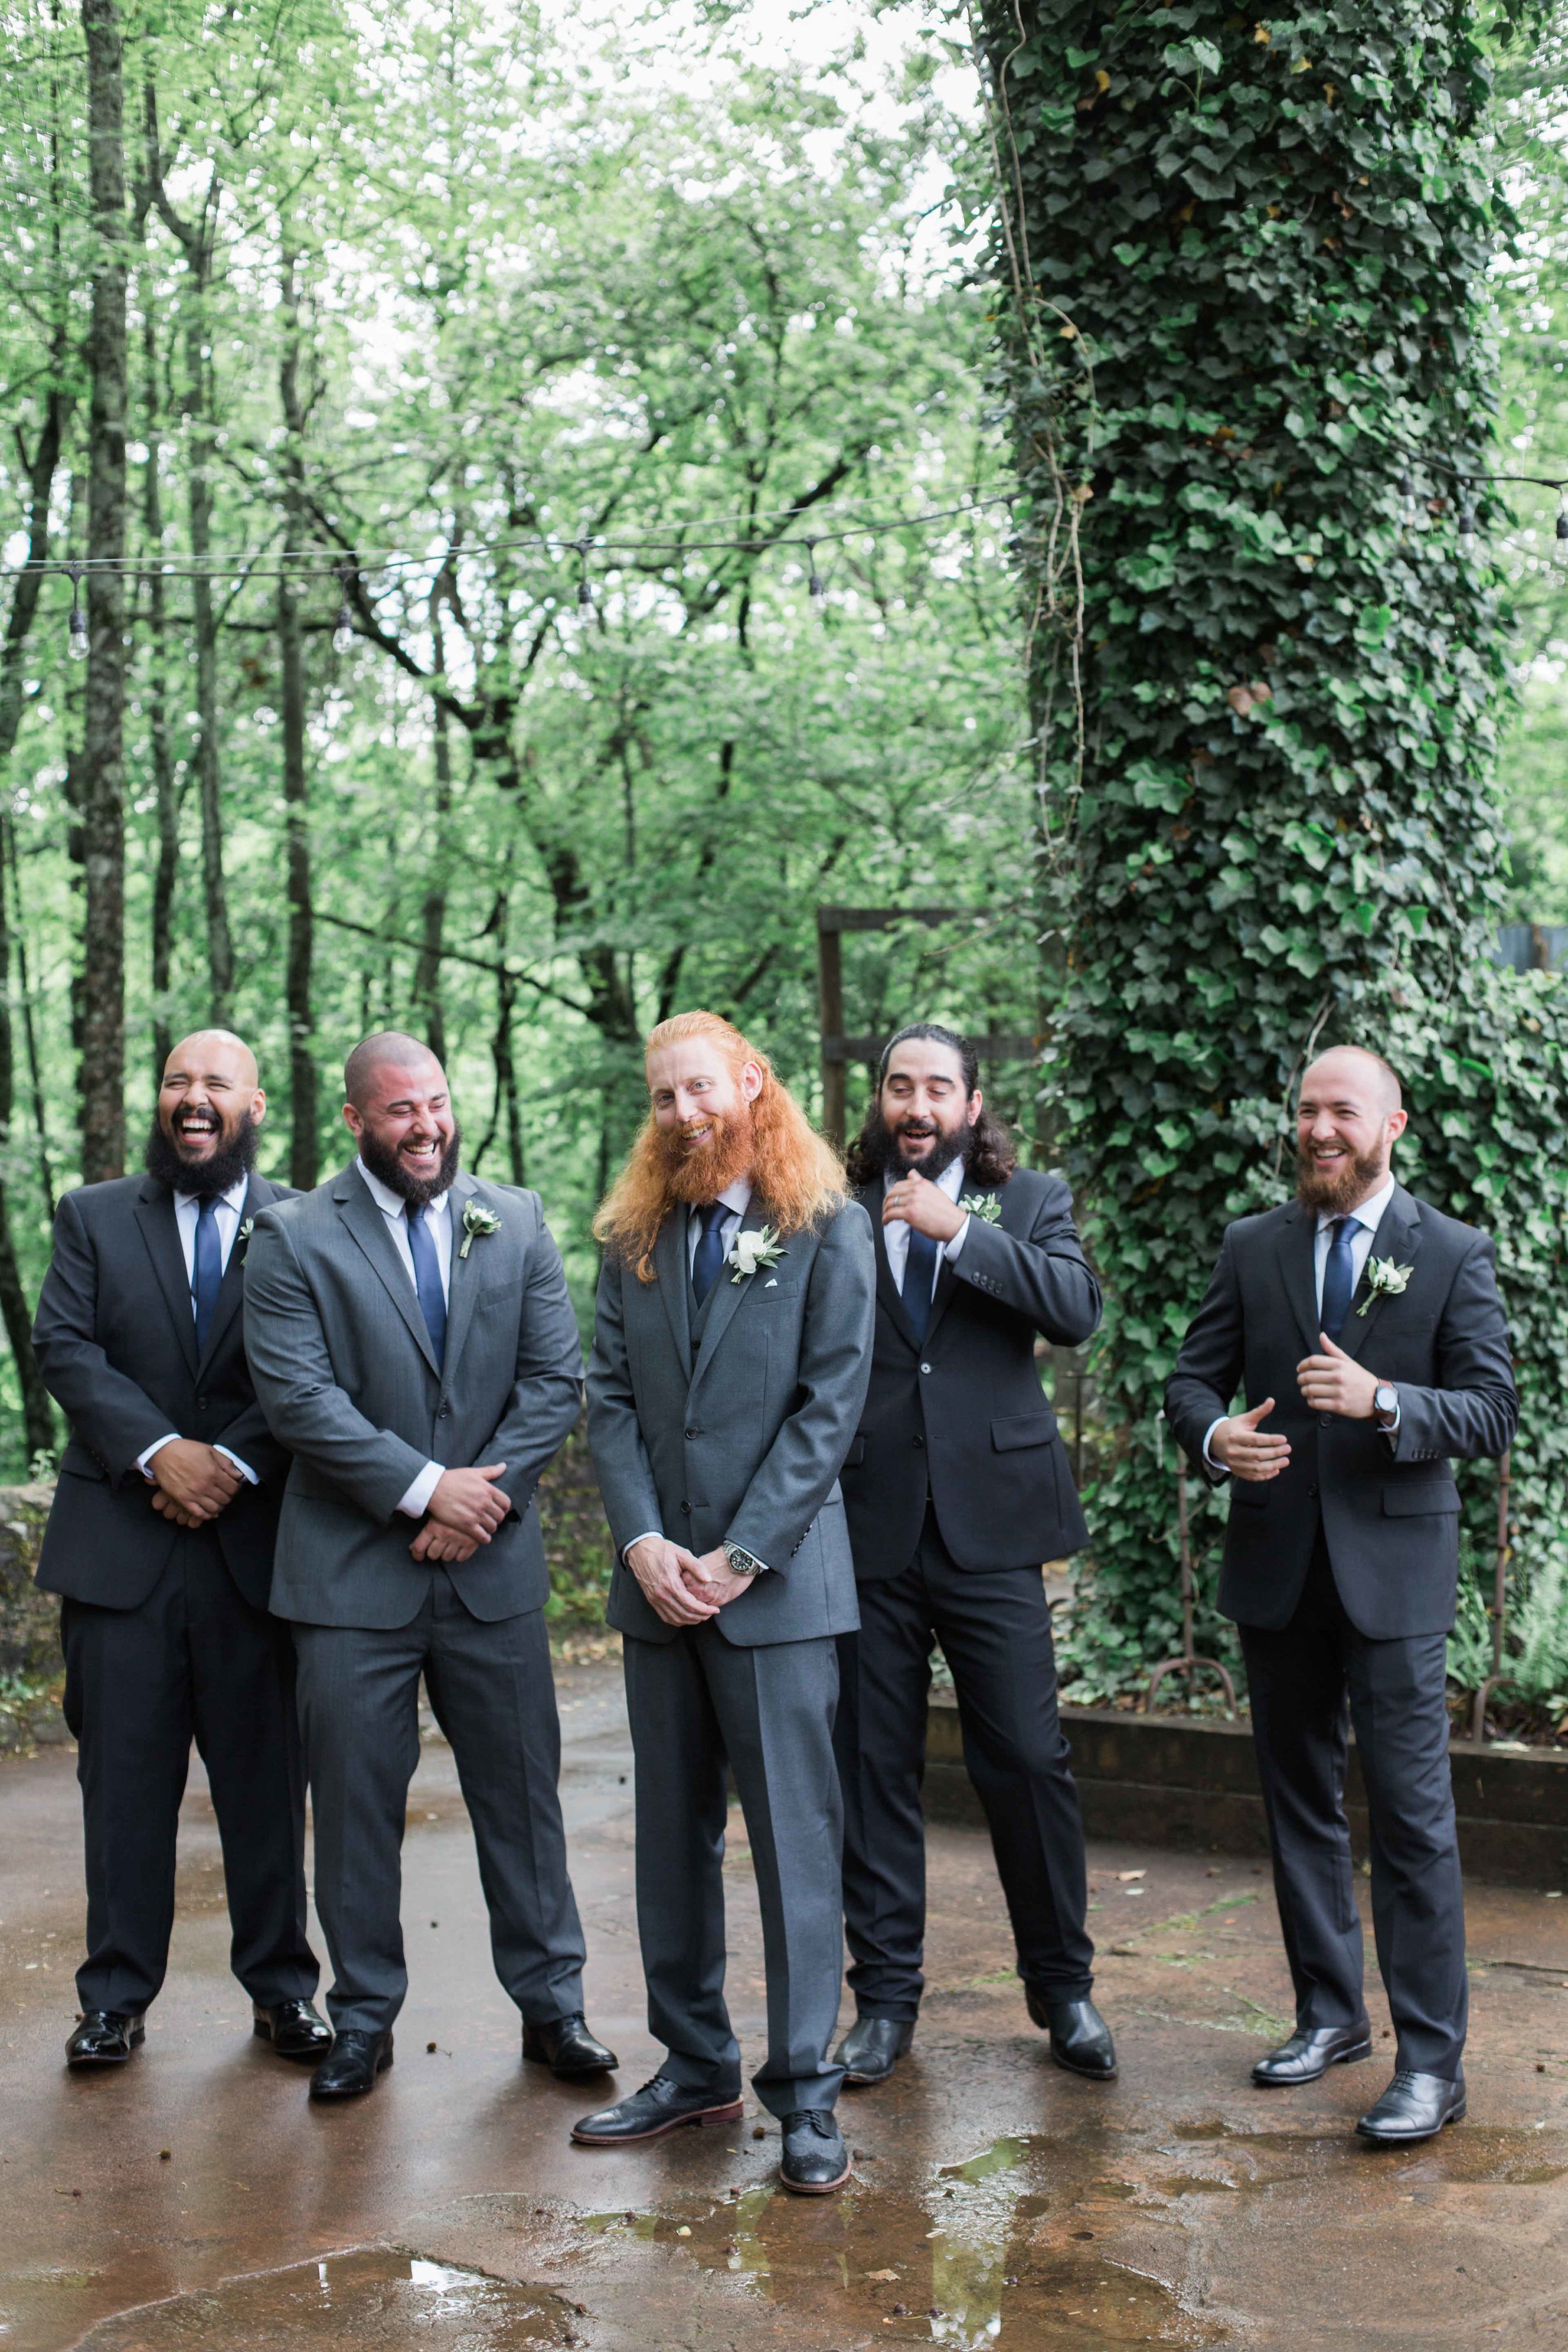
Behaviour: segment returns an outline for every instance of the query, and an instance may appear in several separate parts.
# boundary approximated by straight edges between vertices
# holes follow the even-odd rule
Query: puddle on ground
[[[177,2352],[177,2347],[200,2347],[200,2352],[273,2352],[276,2347],[374,2347],[399,2352],[416,2342],[424,2352],[550,2352],[584,2341],[569,2307],[547,2288],[516,2286],[476,2273],[385,2250],[352,2252],[194,2292],[102,2322],[81,2339],[82,2352]]]
[[[1175,2128],[1172,2136],[1178,2144],[1206,2143],[1259,2167],[1258,2176],[1233,2184],[1244,2188],[1266,2188],[1309,2176],[1299,2168],[1303,2155],[1325,2164],[1348,2163],[1373,2168],[1375,2177],[1469,2186],[1547,2186],[1568,2176],[1568,2163],[1550,2160],[1562,2148],[1562,2132],[1552,2131],[1543,2154],[1542,2134],[1533,2131],[1485,2129],[1461,2124],[1407,2149],[1373,2147],[1339,2124],[1318,2132],[1251,2130],[1214,2116]],[[1212,2180],[1188,2180],[1182,2184],[1151,2183],[1173,2194],[1223,2184]],[[1298,2168],[1288,2173],[1278,2168],[1286,2161]]]

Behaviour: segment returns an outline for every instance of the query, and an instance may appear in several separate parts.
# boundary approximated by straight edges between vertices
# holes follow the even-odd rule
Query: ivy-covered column
[[[1028,587],[1043,815],[1061,888],[1070,987],[1057,1083],[1109,1302],[1098,1372],[1109,1425],[1122,1433],[1094,1498],[1094,1622],[1103,1687],[1173,1645],[1178,1623],[1170,1442],[1158,1466],[1153,1423],[1164,1376],[1229,1219],[1282,1198],[1295,1178],[1285,1107],[1307,1055],[1332,1039],[1379,1040],[1391,1007],[1436,1009],[1477,956],[1496,889],[1489,771],[1500,657],[1496,598],[1476,533],[1491,402],[1480,283],[1495,231],[1477,126],[1489,82],[1463,7],[1434,0],[1356,0],[1280,16],[1144,0],[984,0],[980,22],[1005,214],[998,250],[998,336],[1021,480],[1020,545]],[[1218,1506],[1200,1506],[1196,1538],[1212,1560]]]

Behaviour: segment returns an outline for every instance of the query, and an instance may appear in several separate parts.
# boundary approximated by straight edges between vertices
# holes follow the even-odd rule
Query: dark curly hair
[[[866,1185],[885,1171],[894,1152],[894,1139],[881,1114],[880,1099],[892,1050],[902,1042],[918,1039],[941,1045],[958,1055],[966,1101],[979,1089],[979,1056],[972,1039],[942,1024],[923,1022],[907,1024],[887,1041],[879,1063],[876,1096],[864,1125],[846,1153],[847,1172],[856,1186]],[[1003,1186],[1016,1167],[1016,1151],[1009,1129],[984,1104],[965,1149],[967,1176],[973,1182],[987,1188]]]

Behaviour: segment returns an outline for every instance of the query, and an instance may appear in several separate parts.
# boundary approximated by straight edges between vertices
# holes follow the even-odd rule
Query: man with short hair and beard
[[[567,1870],[558,1794],[559,1728],[544,1612],[548,1580],[533,1491],[580,1412],[582,1356],[563,1268],[536,1193],[460,1172],[460,1137],[441,1065],[425,1045],[399,1032],[368,1037],[347,1058],[343,1118],[358,1147],[355,1161],[323,1186],[258,1218],[247,1272],[247,1342],[258,1396],[274,1431],[295,1455],[279,1528],[271,1605],[295,1630],[302,1733],[314,1810],[316,1898],[335,1974],[328,2002],[337,2039],[312,2079],[311,2096],[335,2100],[367,2093],[393,2058],[393,2025],[408,1987],[400,1915],[400,1855],[408,1784],[418,1759],[419,1677],[452,1749],[476,1838],[497,1974],[522,2013],[524,2053],[564,2078],[603,2073],[616,2064],[583,2017],[584,1943]]]
[[[840,1168],[758,1052],[728,1022],[698,1011],[658,1025],[646,1046],[650,1115],[595,1225],[605,1247],[588,1387],[589,1433],[616,1558],[607,1618],[620,1632],[636,1762],[637,1914],[652,2032],[668,2054],[638,2094],[578,2122],[573,2137],[586,2146],[633,2145],[684,2126],[731,2124],[742,2114],[740,2057],[724,2001],[725,1939],[722,1869],[729,1767],[746,1818],[763,1918],[769,2048],[753,2087],[782,2125],[782,2185],[808,2195],[838,2188],[850,2168],[833,2113],[842,2075],[828,2055],[841,1991],[840,1802],[831,1740],[838,1677],[836,1637],[857,1622],[854,1580],[837,1474],[860,1411],[869,1366],[873,1272],[867,1216],[845,1196]]]
[[[1356,2126],[1363,2138],[1394,2146],[1428,2137],[1466,2113],[1462,2060],[1467,2012],[1462,1893],[1447,1748],[1446,1640],[1455,1616],[1459,1499],[1450,1463],[1500,1454],[1513,1439],[1518,1408],[1490,1239],[1414,1197],[1393,1178],[1391,1150],[1407,1124],[1397,1076],[1378,1055],[1345,1046],[1321,1055],[1304,1074],[1298,1108],[1298,1200],[1229,1225],[1207,1293],[1183,1344],[1164,1402],[1178,1440],[1213,1483],[1232,1482],[1218,1607],[1239,1624],[1280,1916],[1296,1998],[1296,2032],[1252,2069],[1259,2087],[1297,2085],[1371,2053],[1359,1916],[1344,1799],[1347,1701],[1367,1793],[1374,1937],[1396,2037],[1393,2082]]]
[[[851,2084],[880,2083],[911,2044],[923,1982],[925,1864],[921,1790],[931,1644],[938,1639],[953,1676],[968,1769],[985,1810],[1030,2012],[1059,2065],[1102,2082],[1117,2070],[1111,2034],[1093,2003],[1083,1828],[1058,1710],[1054,1645],[1041,1567],[1088,1541],[1070,1472],[1036,1361],[1037,1337],[1075,1347],[1097,1328],[1100,1294],[1072,1223],[1070,1192],[1060,1178],[1018,1168],[1009,1134],[984,1106],[973,1045],[940,1024],[905,1026],[883,1050],[874,1108],[849,1154],[849,1173],[876,1226],[878,1312],[870,1394],[842,1477],[860,1600],[860,1629],[841,1641],[843,1693],[837,1736],[846,1808],[845,1910],[858,2019],[837,2053]]]
[[[85,1820],[89,1951],[77,1979],[81,2014],[66,2049],[72,2068],[123,2063],[144,2038],[143,2015],[163,1983],[174,1913],[177,1822],[193,1736],[205,1763],[223,1846],[233,1970],[254,2001],[254,2030],[285,2057],[317,2059],[331,2037],[311,2002],[319,1970],[305,1933],[303,1783],[295,1719],[292,1643],[268,1610],[273,1548],[287,1460],[258,1406],[242,1345],[243,1264],[251,1221],[289,1192],[253,1172],[266,1102],[250,1049],[226,1030],[187,1037],[168,1055],[146,1150],[147,1174],[86,1186],[63,1197],[33,1335],[42,1376],[70,1423],[37,1580],[61,1595],[67,1719],[77,1740]]]

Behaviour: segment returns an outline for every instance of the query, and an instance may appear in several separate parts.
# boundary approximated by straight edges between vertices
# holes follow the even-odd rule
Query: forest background
[[[1060,982],[1039,932],[1034,770],[1005,494],[1015,487],[993,362],[993,174],[967,18],[936,1],[826,0],[800,9],[295,0],[213,7],[141,0],[124,9],[124,247],[129,294],[129,698],[125,745],[126,1165],[135,1165],[166,1043],[216,1016],[256,1043],[271,1103],[263,1166],[308,1185],[343,1158],[337,1076],[345,1045],[384,1022],[424,1029],[447,1057],[472,1167],[541,1189],[584,1314],[594,1282],[591,1212],[641,1112],[639,1034],[676,1005],[712,1003],[751,1027],[818,1112],[816,907],[961,905],[968,919],[846,938],[846,1027],[869,1034],[917,1011],[985,1032],[1046,1034]],[[47,1265],[51,1202],[101,1154],[105,1102],[93,1099],[92,813],[68,581],[9,576],[0,651],[0,1307],[16,1333]],[[82,13],[60,0],[10,0],[0,17],[0,372],[5,562],[79,555],[88,538],[94,221]],[[1562,16],[1521,56],[1500,44],[1490,142],[1517,226],[1490,278],[1503,390],[1498,447],[1522,472],[1567,446],[1568,216]],[[1519,488],[1493,534],[1513,614],[1514,704],[1501,754],[1510,919],[1568,923],[1568,598],[1549,493]],[[0,1468],[20,1474],[55,1442],[48,1408],[16,1347],[0,1360]],[[1029,1063],[995,1063],[987,1087],[1030,1157],[1048,1148]]]

